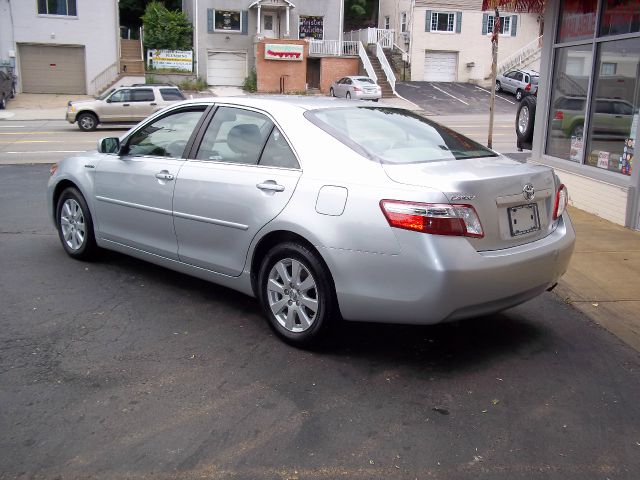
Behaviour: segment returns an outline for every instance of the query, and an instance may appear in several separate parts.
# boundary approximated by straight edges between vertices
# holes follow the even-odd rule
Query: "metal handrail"
[[[525,59],[538,52],[541,50],[543,35],[542,35],[509,56],[504,60],[498,64],[497,69],[498,73],[502,73],[506,70],[516,65]]]
[[[358,42],[358,53],[367,74],[376,84],[378,79],[368,56],[365,48],[362,42]]]
[[[106,87],[117,77],[118,73],[118,62],[116,61],[97,75],[90,83],[90,89],[89,94],[98,94]]]
[[[378,59],[385,74],[386,74],[387,80],[390,85],[395,95],[396,91],[395,87],[396,83],[396,78],[394,73],[384,53],[383,48],[379,41],[376,45],[376,54]]]

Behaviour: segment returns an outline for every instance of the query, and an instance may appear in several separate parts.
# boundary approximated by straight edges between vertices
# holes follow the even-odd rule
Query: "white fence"
[[[368,75],[376,84],[378,79],[366,51],[362,43],[363,42],[358,42],[358,48],[359,56]]]
[[[382,48],[389,49],[393,47],[395,33],[393,29],[389,29],[367,28],[368,29],[354,30],[356,31],[345,32],[344,38],[353,41],[359,41],[366,45],[371,45],[379,43],[381,44]]]
[[[376,43],[376,54],[382,68],[386,75],[388,83],[389,83],[395,95],[397,89],[395,88],[396,82],[396,78],[394,73],[384,53],[381,43]]]
[[[358,56],[358,42],[352,41],[347,41],[341,42],[338,40],[311,40],[309,43],[309,55],[332,56],[342,56],[340,55],[354,56]]]

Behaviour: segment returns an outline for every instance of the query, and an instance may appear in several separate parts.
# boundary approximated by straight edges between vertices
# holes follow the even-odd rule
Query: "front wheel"
[[[347,92],[345,97],[350,100],[351,98],[351,93],[349,92]]]
[[[335,93],[333,88],[330,88],[330,95],[331,97],[335,97]]]
[[[4,96],[3,95],[1,99],[0,97],[0,110],[2,110],[6,108],[6,100]]]
[[[329,272],[317,255],[305,246],[297,243],[289,242],[274,247],[266,256],[261,265],[258,280],[260,301],[264,312],[271,326],[279,336],[289,343],[298,346],[307,346],[317,342],[325,333],[333,316],[336,303],[334,299],[333,287]]]
[[[80,191],[73,187],[69,187],[62,192],[57,203],[56,214],[56,224],[60,239],[67,254],[74,258],[85,260],[89,259],[94,256],[97,250],[94,234],[91,214],[85,200]]]
[[[97,128],[98,120],[95,114],[87,112],[79,114],[77,118],[78,127],[83,131],[93,131]]]
[[[500,81],[496,81],[495,87],[495,91],[498,92],[502,91],[501,90],[501,85]]]

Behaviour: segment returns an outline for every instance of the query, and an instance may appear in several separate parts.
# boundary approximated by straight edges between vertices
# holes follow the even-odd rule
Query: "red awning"
[[[521,12],[542,13],[544,9],[545,0],[483,0],[483,10],[494,10],[497,6],[499,10],[504,10],[514,12]]]

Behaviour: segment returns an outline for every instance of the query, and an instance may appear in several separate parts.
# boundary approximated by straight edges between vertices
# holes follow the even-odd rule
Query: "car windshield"
[[[312,110],[305,113],[306,118],[348,146],[359,152],[385,163],[394,164],[420,163],[496,156],[498,155],[476,142],[456,132],[407,110],[385,107],[351,107]]]
[[[114,92],[115,89],[110,89],[100,95],[95,97],[96,99],[101,100],[105,100],[110,94]]]
[[[360,83],[365,83],[372,84],[376,83],[370,78],[366,77],[359,77],[354,79]]]

